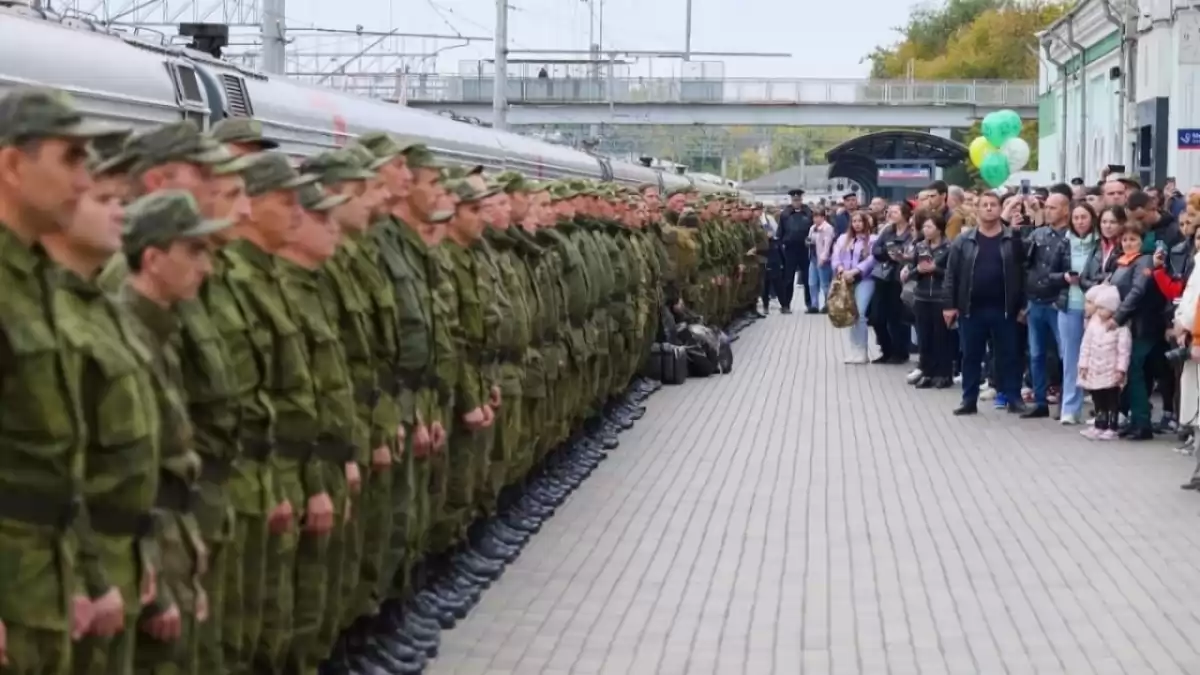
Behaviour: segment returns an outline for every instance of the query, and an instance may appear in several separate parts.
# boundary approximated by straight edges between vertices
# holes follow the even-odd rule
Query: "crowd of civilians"
[[[830,287],[840,277],[852,290],[859,318],[848,328],[849,364],[906,364],[915,352],[918,364],[906,379],[917,389],[962,387],[962,399],[954,415],[976,415],[983,400],[1023,419],[1052,418],[1065,425],[1083,425],[1081,433],[1089,439],[1141,441],[1163,434],[1179,435],[1178,452],[1192,454],[1198,412],[1200,347],[1193,348],[1200,288],[1195,260],[1197,227],[1200,223],[1200,188],[1181,195],[1172,179],[1152,188],[1124,175],[1107,175],[1091,187],[1079,179],[1050,187],[973,191],[936,181],[911,201],[892,203],[876,198],[863,208],[854,193],[833,204],[806,204],[799,189],[768,227],[773,233],[762,311],[767,312],[776,298],[782,313],[790,313],[798,284],[802,286],[806,313],[824,314]],[[1200,471],[1182,487],[1200,488]],[[877,352],[872,353],[869,338],[873,330]]]

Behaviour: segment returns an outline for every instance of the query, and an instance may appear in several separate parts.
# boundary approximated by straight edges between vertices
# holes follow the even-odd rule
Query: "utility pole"
[[[495,72],[493,80],[493,128],[500,130],[507,130],[507,124],[506,114],[507,108],[507,80],[508,0],[496,0],[496,25],[494,41],[495,53]]]
[[[262,5],[261,31],[262,35],[262,70],[269,74],[282,75],[286,74],[286,30],[285,26],[286,0],[263,0]]]
[[[690,61],[691,51],[692,21],[692,10],[693,0],[687,0],[686,5],[686,19],[685,46],[683,58],[684,61]]]

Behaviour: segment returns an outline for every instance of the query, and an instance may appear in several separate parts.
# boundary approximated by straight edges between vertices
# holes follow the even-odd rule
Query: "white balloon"
[[[1023,169],[1027,164],[1031,155],[1031,150],[1028,144],[1022,138],[1016,137],[1005,142],[999,149],[1000,153],[1004,155],[1008,162],[1010,173],[1014,173]]]

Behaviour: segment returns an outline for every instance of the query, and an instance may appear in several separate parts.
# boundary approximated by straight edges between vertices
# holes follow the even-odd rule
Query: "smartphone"
[[[1031,183],[1030,179],[1022,179],[1020,182],[1020,194],[1025,195],[1029,195],[1031,190]]]
[[[1158,240],[1155,245],[1156,253],[1157,254],[1165,255],[1167,251],[1167,243],[1164,241]]]
[[[1126,165],[1122,164],[1109,164],[1107,167],[1109,174],[1124,174],[1126,171]]]

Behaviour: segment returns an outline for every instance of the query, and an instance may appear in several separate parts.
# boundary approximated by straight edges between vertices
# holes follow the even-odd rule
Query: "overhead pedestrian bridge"
[[[639,77],[511,77],[507,79],[509,125],[596,124],[639,125],[788,126],[835,126],[931,128],[964,128],[991,111],[1011,108],[1027,119],[1037,119],[1037,86],[1032,81],[918,81],[908,80]],[[401,100],[413,107],[492,122],[493,75],[414,75],[351,77],[343,86],[373,96]]]

